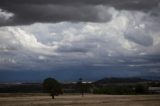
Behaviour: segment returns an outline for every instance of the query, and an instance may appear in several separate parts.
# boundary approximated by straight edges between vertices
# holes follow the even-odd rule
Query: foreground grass
[[[25,96],[20,96],[16,95],[15,97],[13,96],[8,97],[6,96],[0,97],[0,106],[160,106],[160,95],[86,95],[83,97],[82,97],[79,95],[64,95],[56,97],[53,101],[50,96],[44,95],[31,95],[33,94]]]

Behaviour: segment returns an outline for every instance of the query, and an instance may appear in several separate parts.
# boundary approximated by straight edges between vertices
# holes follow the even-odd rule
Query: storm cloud
[[[10,78],[11,74],[6,73],[16,73],[20,76],[15,76],[15,79],[21,76],[23,72],[32,77],[37,73],[40,74],[39,78],[55,75],[56,78],[64,80],[65,79],[75,79],[79,77],[82,77],[90,79],[96,79],[108,76],[109,77],[148,76],[150,75],[159,77],[160,73],[160,13],[159,15],[160,7],[160,0],[94,0],[0,0],[0,81]]]
[[[1,20],[6,20],[4,21],[0,22],[0,26],[17,25],[22,25],[35,23],[37,22],[48,23],[52,22],[53,23],[66,21],[73,22],[106,22],[110,20],[111,16],[111,14],[107,11],[109,7],[113,7],[119,10],[138,10],[147,12],[159,6],[159,0],[145,1],[147,0],[133,0],[135,1],[127,0],[44,0],[11,0],[13,1],[7,0],[0,0],[0,7],[1,11],[5,12],[5,17],[9,15],[6,14],[10,14],[7,20],[4,19],[4,15],[0,14]]]

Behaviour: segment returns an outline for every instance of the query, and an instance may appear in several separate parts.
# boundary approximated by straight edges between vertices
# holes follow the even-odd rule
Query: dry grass
[[[79,95],[64,95],[56,97],[53,101],[50,96],[44,95],[31,95],[33,94],[20,97],[22,96],[20,96],[10,97],[2,96],[4,97],[0,97],[0,106],[160,106],[160,95],[86,95],[83,97],[82,97]]]

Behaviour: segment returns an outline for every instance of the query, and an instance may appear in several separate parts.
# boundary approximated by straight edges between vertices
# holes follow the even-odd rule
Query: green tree
[[[54,96],[59,96],[57,95],[62,94],[62,88],[59,82],[53,78],[48,78],[43,81],[43,86],[44,92],[49,93],[51,93],[49,94],[53,97],[51,98],[54,99]]]

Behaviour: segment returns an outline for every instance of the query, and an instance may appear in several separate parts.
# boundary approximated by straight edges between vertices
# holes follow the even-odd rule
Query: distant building
[[[150,87],[148,88],[149,92],[153,93],[157,93],[160,94],[160,87]]]

